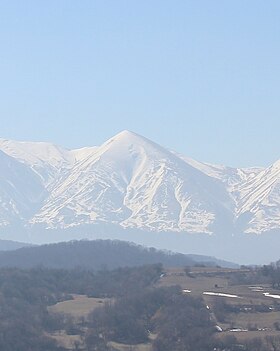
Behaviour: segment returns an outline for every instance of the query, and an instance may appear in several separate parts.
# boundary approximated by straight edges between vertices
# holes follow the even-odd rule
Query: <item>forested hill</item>
[[[196,256],[187,255],[157,250],[153,248],[148,248],[131,243],[114,240],[99,240],[91,241],[84,240],[80,241],[74,241],[51,244],[33,247],[25,247],[14,251],[4,252],[0,252],[0,267],[10,266],[14,267],[29,268],[40,265],[52,268],[63,268],[67,269],[77,267],[84,267],[98,270],[103,269],[113,269],[118,267],[131,266],[137,266],[145,264],[161,263],[165,266],[191,266],[202,262],[206,265],[210,265],[233,266],[233,264],[218,260],[212,257]]]

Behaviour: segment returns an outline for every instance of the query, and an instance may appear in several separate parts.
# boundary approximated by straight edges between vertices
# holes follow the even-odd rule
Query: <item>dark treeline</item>
[[[267,277],[273,288],[275,288],[280,289],[280,260],[276,262],[269,265],[265,265],[261,268],[261,272],[263,275],[263,276]]]
[[[115,240],[99,240],[91,241],[84,240],[80,241],[75,241],[31,247],[22,248],[14,251],[4,252],[0,252],[0,267],[13,267],[30,268],[40,265],[51,268],[60,268],[71,269],[77,267],[84,267],[97,270],[104,269],[113,269],[118,267],[133,266],[139,266],[145,264],[152,264],[161,262],[165,266],[171,267],[186,266],[192,266],[200,261],[198,255],[195,260],[187,255],[158,250],[154,248],[148,248],[131,243]],[[204,265],[216,265],[215,259],[209,257],[209,262],[206,257],[202,257]]]
[[[254,267],[244,267],[247,269],[241,269],[240,272],[234,272],[236,273],[230,277],[231,284],[269,284],[275,289],[280,289],[280,260],[276,262],[266,265]]]
[[[20,298],[31,303],[44,302],[51,304],[66,299],[64,294],[83,294],[94,297],[104,297],[121,296],[128,293],[142,289],[154,283],[159,277],[162,271],[162,267],[159,263],[155,265],[148,265],[135,268],[120,268],[110,271],[99,271],[97,272],[83,269],[63,270],[50,269],[42,267],[26,270],[14,268],[4,268],[0,269],[0,290],[2,296]]]
[[[110,341],[113,341],[128,344],[146,343],[153,332],[156,336],[152,346],[154,351],[205,350],[213,350],[214,340],[214,326],[210,319],[209,314],[202,300],[183,295],[179,287],[175,286],[166,288],[146,289],[119,299],[113,304],[108,304],[96,310],[90,315],[89,322],[89,329],[86,338],[87,349],[91,351],[96,349],[94,345],[98,344],[101,349],[107,350],[111,349],[105,345]]]

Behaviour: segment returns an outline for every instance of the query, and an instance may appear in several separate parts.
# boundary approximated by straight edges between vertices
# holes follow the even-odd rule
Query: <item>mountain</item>
[[[29,167],[39,178],[42,184],[47,188],[61,175],[65,169],[69,169],[74,164],[75,158],[71,152],[61,147],[49,143],[41,142],[22,142],[0,139],[0,150]]]
[[[249,182],[243,186],[243,194],[238,207],[238,215],[248,214],[248,223],[244,232],[251,233],[260,233],[272,230],[279,229],[280,223],[280,161],[278,161],[270,167],[260,172]]]
[[[77,162],[66,177],[56,184],[40,211],[29,221],[33,224],[45,224],[51,228],[56,227],[65,228],[71,226],[101,222],[116,223],[125,228],[138,228],[150,230],[183,231],[198,233],[212,233],[211,227],[215,221],[222,222],[221,217],[226,218],[231,216],[229,209],[231,205],[227,192],[219,182],[183,161],[170,152],[142,137],[130,132],[125,131],[112,138],[85,158]]]
[[[280,160],[266,169],[256,167],[244,169],[202,163],[164,148],[153,142],[133,132],[123,131],[99,146],[70,150],[46,142],[22,142],[0,139],[0,167],[2,171],[0,178],[0,233],[2,238],[18,240],[17,233],[21,233],[20,240],[27,238],[31,241],[59,241],[58,233],[65,232],[64,239],[81,238],[91,236],[90,233],[128,232],[169,233],[185,233],[229,240],[233,237],[237,237],[275,232],[280,229]],[[49,233],[53,233],[53,239],[49,238]],[[74,233],[70,238],[68,233]]]
[[[198,264],[202,264],[208,266],[214,266],[218,265],[223,267],[234,268],[239,267],[236,264],[220,260],[213,257],[189,255],[186,255],[169,251],[163,251],[145,247],[131,243],[115,240],[98,240],[92,241],[84,240],[82,241],[74,241],[30,247],[19,248],[12,251],[0,252],[0,267],[12,267],[29,268],[41,266],[52,268],[57,268],[70,269],[78,267],[98,270],[103,269],[112,269],[120,267],[130,267],[160,263],[167,267],[176,267],[193,266]]]
[[[8,240],[0,240],[0,251],[11,251],[26,247],[28,247],[32,246],[32,245],[25,243],[19,242]]]
[[[28,221],[29,218],[33,216],[43,203],[44,194],[45,190],[38,177],[28,166],[9,156],[0,150],[0,167],[1,171],[0,180],[0,226],[7,226],[15,222],[22,221]]]

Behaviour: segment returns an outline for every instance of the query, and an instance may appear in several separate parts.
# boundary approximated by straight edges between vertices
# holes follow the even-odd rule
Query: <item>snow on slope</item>
[[[71,150],[70,153],[73,158],[74,158],[75,162],[78,162],[88,157],[89,156],[99,148],[97,147],[83,147],[83,148]]]
[[[243,187],[243,197],[241,197],[238,209],[238,215],[250,214],[250,219],[245,232],[250,233],[259,233],[280,228],[280,161],[278,161],[270,167],[261,172]]]
[[[30,218],[42,204],[42,201],[45,196],[45,190],[41,183],[39,178],[30,168],[2,152],[0,150],[0,171],[1,169],[0,178],[0,227],[11,224],[18,221]]]
[[[49,143],[33,142],[20,142],[0,139],[0,167],[1,171],[0,186],[0,224],[8,224],[19,219],[30,225],[39,224],[52,228],[64,228],[86,223],[114,223],[124,227],[140,228],[149,230],[182,231],[193,233],[232,233],[239,230],[249,233],[258,233],[280,228],[280,160],[267,169],[256,168],[238,169],[199,162],[167,150],[147,139],[132,132],[123,131],[99,147],[87,147],[75,150],[69,150]]]
[[[10,156],[31,167],[34,172],[39,175],[43,184],[48,188],[58,181],[63,176],[73,167],[76,162],[85,158],[97,148],[93,147],[86,147],[74,150],[69,150],[53,144],[45,142],[25,142],[0,139],[0,150],[1,150]]]
[[[43,184],[47,187],[57,178],[63,170],[72,166],[75,160],[73,155],[68,150],[50,143],[42,142],[23,142],[0,139],[0,149],[10,156],[31,167],[34,172],[39,175]]]
[[[183,155],[173,152],[173,153],[179,157],[187,163],[198,169],[209,176],[217,179],[221,181],[225,186],[230,193],[239,192],[241,187],[246,183],[250,182],[253,179],[264,169],[259,167],[245,168],[237,168],[229,167],[221,165],[211,165],[213,164],[199,162]]]
[[[32,223],[42,223],[47,222],[50,227],[58,225],[62,227],[76,225],[83,223],[91,223],[96,221],[118,223],[125,227],[134,227],[155,230],[167,230],[212,233],[211,226],[217,214],[227,212],[231,205],[227,194],[217,182],[172,154],[158,145],[132,132],[124,131],[109,140],[86,158],[76,164],[67,178],[54,189],[41,211],[32,219]]]

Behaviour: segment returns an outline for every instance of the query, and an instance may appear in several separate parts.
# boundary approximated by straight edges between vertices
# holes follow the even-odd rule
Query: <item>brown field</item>
[[[83,344],[79,335],[67,335],[64,331],[60,331],[62,332],[50,334],[49,336],[50,336],[57,341],[58,345],[67,349],[71,350],[75,350],[75,344],[79,345]]]
[[[53,312],[54,313],[59,313],[70,314],[75,317],[77,318],[81,317],[85,317],[91,312],[95,309],[101,306],[105,303],[110,301],[110,299],[92,298],[90,298],[84,295],[73,295],[73,300],[68,300],[49,307],[49,311]]]
[[[178,268],[176,269],[172,268],[166,270],[166,275],[158,281],[158,286],[163,286],[180,285],[184,289],[191,290],[191,295],[201,295],[205,291],[213,291],[216,285],[222,289],[226,289],[228,286],[228,281],[225,277],[221,276],[204,276],[201,272],[208,272],[207,268],[199,269],[195,269],[191,271],[194,273],[195,278],[191,278],[185,275],[183,268]],[[211,267],[210,271],[213,275],[215,271]]]
[[[152,347],[151,344],[145,344],[131,345],[127,345],[114,342],[110,342],[109,345],[110,345],[119,351],[152,351]]]
[[[264,296],[263,292],[268,292],[272,294],[280,295],[280,291],[274,290],[267,285],[262,285],[263,291],[253,291],[249,285],[230,285],[230,276],[239,270],[212,268],[198,268],[192,269],[192,273],[193,277],[186,276],[183,269],[174,269],[166,269],[166,275],[160,279],[157,285],[162,286],[180,285],[184,289],[191,291],[187,293],[193,296],[202,297],[212,313],[212,318],[224,331],[218,334],[218,337],[223,337],[230,334],[234,335],[237,339],[242,340],[257,337],[264,338],[269,335],[280,336],[280,331],[275,330],[275,323],[280,321],[280,311],[273,310],[278,303],[280,304],[280,300]],[[249,307],[254,305],[270,307],[272,312],[251,312],[253,311],[234,313],[227,313],[224,323],[220,323],[216,320],[214,307],[216,301],[223,299],[226,303],[237,307],[244,305]],[[216,296],[204,295],[203,292],[209,292],[236,295],[240,298],[235,298]],[[246,329],[256,328],[260,330],[254,331],[229,331],[235,328]]]

